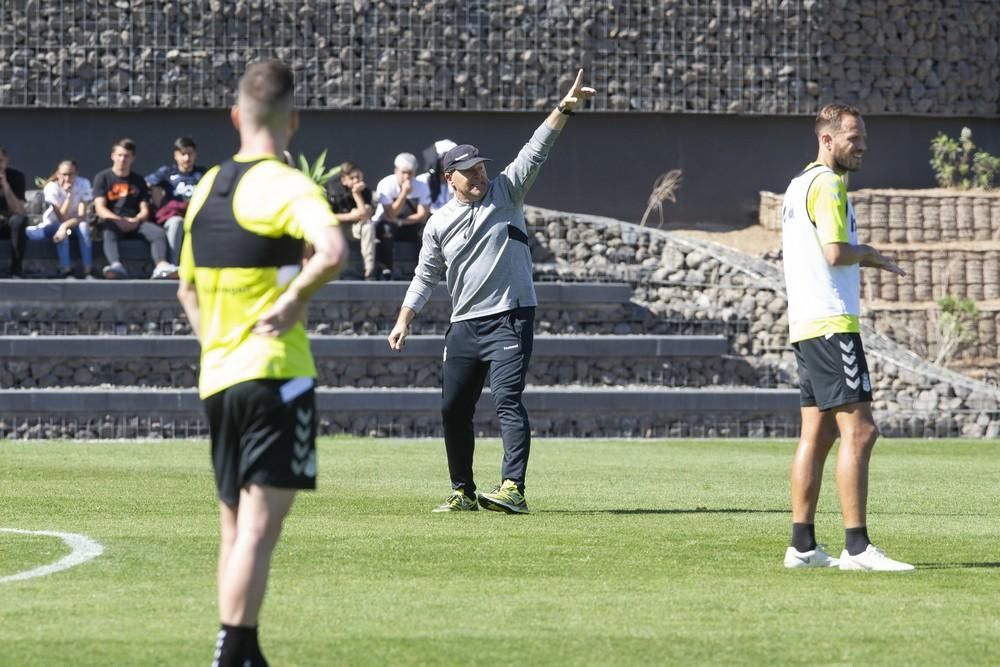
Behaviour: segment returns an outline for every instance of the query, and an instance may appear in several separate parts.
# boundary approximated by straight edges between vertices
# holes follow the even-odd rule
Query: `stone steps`
[[[525,395],[534,433],[541,435],[614,436],[746,436],[787,435],[798,426],[798,405],[795,390],[761,388],[788,386],[768,367],[731,353],[735,328],[747,324],[723,313],[716,319],[705,317],[703,304],[674,321],[633,301],[634,286],[628,283],[539,282],[535,348]],[[175,297],[176,283],[144,280],[108,281],[21,280],[0,282],[0,322],[6,323],[0,346],[0,428],[0,437],[204,437],[206,428],[195,389],[198,349]],[[440,437],[440,378],[443,334],[450,322],[450,298],[440,285],[414,324],[405,352],[391,353],[385,341],[408,285],[404,282],[347,281],[328,284],[313,297],[309,322],[319,373],[320,406],[323,433]],[[486,391],[476,418],[477,433],[497,435],[496,418]]]
[[[743,388],[673,389],[530,387],[523,397],[537,435],[590,436],[702,436],[709,437],[786,435],[798,425],[798,394],[796,390]],[[75,388],[64,390],[0,390],[0,437],[204,437],[207,432],[201,403],[194,389],[152,389],[137,387]],[[440,388],[390,389],[321,388],[316,391],[321,433],[441,437]],[[497,435],[498,429],[490,395],[487,389],[478,403],[475,424],[478,435]]]
[[[562,336],[538,335],[535,342],[527,384],[553,385],[570,384],[597,386],[633,385],[679,387],[727,385],[774,386],[778,383],[767,368],[757,369],[740,357],[728,354],[729,344],[724,336]],[[0,336],[0,388],[36,388],[78,386],[137,385],[152,387],[190,387],[196,384],[199,348],[194,338],[178,336]],[[392,352],[383,336],[319,336],[310,338],[321,385],[335,387],[440,387],[442,380],[443,335],[411,335],[403,353]]]
[[[114,281],[0,280],[0,335],[99,335],[190,334],[188,323],[176,299],[177,282],[138,280]],[[632,287],[625,283],[567,283],[543,282],[535,284],[540,303],[536,313],[536,332],[559,334],[606,334],[680,333],[703,334],[727,333],[738,323],[715,321],[664,323],[644,307],[631,302]],[[394,325],[408,282],[371,282],[340,280],[321,289],[311,300],[309,330],[316,334],[386,335]],[[444,285],[439,285],[411,328],[413,334],[438,334],[446,332],[450,317],[450,300]]]

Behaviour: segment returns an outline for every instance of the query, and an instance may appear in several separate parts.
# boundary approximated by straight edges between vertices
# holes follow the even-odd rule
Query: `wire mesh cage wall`
[[[941,0],[906,3],[821,0],[271,0],[119,0],[115,2],[6,0],[0,4],[0,107],[215,108],[229,106],[240,73],[251,60],[273,56],[291,63],[297,77],[296,103],[303,108],[526,111],[549,107],[582,65],[601,94],[592,103],[597,111],[809,114],[831,99],[859,104],[865,112],[994,115],[1000,114],[999,13],[995,0]]]

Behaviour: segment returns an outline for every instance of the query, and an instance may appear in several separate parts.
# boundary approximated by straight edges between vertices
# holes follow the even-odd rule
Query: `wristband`
[[[566,107],[561,103],[557,106],[557,110],[562,114],[570,116],[575,115],[574,111]]]

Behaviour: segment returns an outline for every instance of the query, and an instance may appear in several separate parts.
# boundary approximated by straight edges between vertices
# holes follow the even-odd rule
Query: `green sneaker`
[[[513,481],[505,480],[502,484],[498,485],[491,493],[479,493],[479,501],[484,509],[512,514],[525,514],[529,512],[524,495],[518,490],[517,486]]]
[[[447,512],[470,511],[477,511],[479,508],[479,504],[476,498],[470,498],[460,489],[456,489],[449,495],[443,503],[432,510],[432,512]]]

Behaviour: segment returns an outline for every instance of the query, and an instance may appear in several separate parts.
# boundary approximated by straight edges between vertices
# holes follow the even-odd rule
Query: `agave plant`
[[[329,180],[340,172],[340,166],[337,165],[327,169],[326,164],[327,150],[324,149],[311,165],[305,154],[300,153],[298,156],[298,163],[299,169],[309,177],[314,182],[322,187],[326,185]]]

